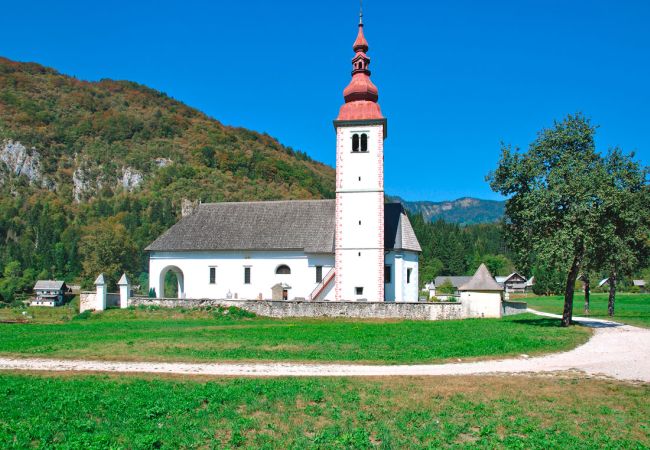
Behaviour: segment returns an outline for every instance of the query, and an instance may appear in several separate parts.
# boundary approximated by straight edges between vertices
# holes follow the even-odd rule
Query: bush
[[[78,314],[71,319],[73,320],[85,320],[90,318],[92,314],[92,310],[87,310],[83,312],[79,314]]]
[[[221,307],[217,307],[212,310],[212,314],[214,318],[221,318],[238,319],[253,318],[257,316],[253,313],[243,309],[232,306],[227,308]]]
[[[454,294],[455,290],[456,290],[452,283],[450,279],[445,279],[445,280],[441,285],[436,287],[436,291],[437,291],[444,294]]]
[[[566,281],[564,275],[561,271],[553,270],[541,265],[532,269],[535,277],[535,283],[533,287],[533,292],[538,295],[559,295],[563,293],[565,288],[565,283]]]
[[[157,305],[138,305],[138,309],[140,310],[147,311],[156,311],[161,309],[161,307]]]
[[[249,311],[232,306],[231,306],[227,309],[229,317],[236,318],[253,318],[257,315]]]

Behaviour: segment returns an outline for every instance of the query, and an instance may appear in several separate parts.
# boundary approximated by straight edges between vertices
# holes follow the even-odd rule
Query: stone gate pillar
[[[128,279],[126,274],[124,273],[118,282],[120,297],[120,309],[124,309],[128,307],[128,299],[130,295],[130,283]]]
[[[95,281],[96,291],[96,304],[95,311],[102,311],[106,309],[106,299],[107,297],[106,284],[103,273],[100,274]]]

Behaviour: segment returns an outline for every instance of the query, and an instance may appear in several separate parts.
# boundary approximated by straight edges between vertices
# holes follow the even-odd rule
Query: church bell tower
[[[345,100],[334,123],[337,149],[336,170],[335,297],[337,301],[384,301],[384,217],[383,144],[387,134],[387,120],[383,117],[378,102],[378,90],[370,79],[368,44],[364,36],[364,25],[360,14],[358,34],[353,46],[355,54],[352,60],[352,79],[344,91]]]

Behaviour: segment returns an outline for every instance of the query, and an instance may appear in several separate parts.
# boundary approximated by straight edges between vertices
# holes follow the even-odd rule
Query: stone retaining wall
[[[95,291],[82,291],[80,294],[80,298],[79,313],[83,312],[87,310],[95,310],[97,307],[97,295]],[[106,307],[120,307],[120,297],[118,293],[107,293],[106,297]]]
[[[525,313],[527,309],[527,303],[519,301],[502,301],[502,316],[505,316],[518,314]]]
[[[390,302],[364,302],[290,301],[255,300],[215,299],[162,299],[143,297],[129,297],[128,306],[156,306],[168,308],[197,308],[210,306],[237,307],[254,313],[260,316],[277,318],[296,317],[341,317],[371,319],[447,320],[468,318],[467,311],[461,302],[394,303]],[[502,316],[526,313],[527,302],[511,301],[502,301]],[[80,297],[80,312],[96,309],[96,292],[81,292]],[[108,293],[106,307],[119,307],[120,303],[119,293]]]
[[[338,317],[380,319],[442,320],[461,319],[465,316],[462,304],[458,302],[424,303],[361,302],[292,301],[213,299],[160,299],[144,297],[131,297],[128,302],[128,306],[157,306],[169,308],[179,307],[192,308],[212,306],[234,306],[254,313],[261,316],[277,318],[296,317]]]

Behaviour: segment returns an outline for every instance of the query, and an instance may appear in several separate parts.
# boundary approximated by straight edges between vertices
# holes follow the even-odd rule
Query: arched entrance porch
[[[158,298],[185,298],[184,280],[184,276],[182,270],[176,266],[167,266],[160,272],[159,281],[160,291],[158,294]],[[170,289],[165,290],[165,280],[168,273],[172,272],[176,278],[176,282],[177,288],[175,296],[173,292],[166,292]]]

